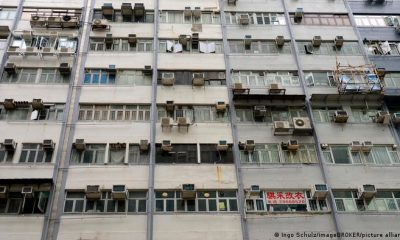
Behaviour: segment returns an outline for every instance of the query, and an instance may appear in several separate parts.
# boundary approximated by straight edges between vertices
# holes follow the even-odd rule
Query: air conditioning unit
[[[258,198],[260,195],[261,190],[259,186],[260,185],[251,185],[251,186],[248,192],[248,196],[251,198]]]
[[[33,198],[34,196],[33,187],[31,186],[24,186],[23,188],[22,186],[21,194],[25,196],[23,197],[29,198]]]
[[[191,37],[188,35],[180,34],[182,35],[179,35],[178,39],[179,43],[183,45],[183,46],[187,46],[188,42],[189,42]]]
[[[13,139],[5,139],[3,143],[5,150],[8,151],[14,152],[16,150],[17,144]]]
[[[257,117],[265,117],[267,113],[266,107],[264,106],[254,106],[254,116]]]
[[[14,100],[15,99],[5,99],[3,103],[4,109],[7,110],[14,110],[16,108],[16,104]]]
[[[287,145],[287,149],[291,151],[297,151],[299,148],[299,144],[297,140],[289,140]]]
[[[374,185],[366,184],[367,185],[363,185],[358,189],[358,193],[357,195],[359,199],[369,199],[373,198],[376,194],[376,189]]]
[[[132,5],[131,3],[122,3],[121,8],[121,14],[124,16],[132,16],[133,12]]]
[[[322,150],[328,149],[329,145],[330,144],[322,143],[320,145]]]
[[[248,14],[240,14],[239,17],[239,24],[244,25],[248,25],[250,21],[250,19]]]
[[[116,65],[112,65],[114,64],[110,65],[109,66],[107,70],[109,74],[110,75],[115,76],[117,70],[116,69]]]
[[[45,139],[44,141],[43,139],[43,143],[42,146],[44,151],[54,151],[55,146],[55,142],[54,144],[53,140],[49,139]]]
[[[236,5],[236,1],[238,0],[227,0],[229,6],[230,5]]]
[[[8,72],[6,73],[10,75],[16,74],[16,65],[13,63],[7,63],[4,67],[4,71]]]
[[[0,186],[0,199],[3,199],[7,197],[7,190],[8,192],[7,186]]]
[[[112,33],[107,33],[105,38],[104,40],[106,45],[107,43],[108,47],[109,45],[113,44],[113,37]]]
[[[196,197],[196,192],[195,185],[193,184],[182,184],[182,199],[195,199]]]
[[[226,140],[219,140],[217,146],[217,150],[220,151],[227,151],[228,149],[228,145]]]
[[[344,42],[343,36],[336,36],[334,42],[335,46],[338,47],[342,47]]]
[[[32,29],[33,28],[41,28],[46,27],[47,22],[47,18],[46,17],[42,17],[37,15],[31,15],[30,24]]]
[[[303,8],[297,8],[294,15],[294,20],[296,23],[300,23],[302,20],[304,13]]]
[[[136,3],[135,2],[134,7],[133,13],[135,17],[141,17],[145,16],[145,7],[143,3]]]
[[[351,151],[355,152],[360,151],[361,151],[362,145],[360,141],[352,141],[350,145]]]
[[[315,47],[319,47],[321,45],[322,41],[322,40],[321,36],[314,36],[312,41],[312,45]]]
[[[253,140],[246,140],[244,144],[244,150],[249,151],[253,151],[255,148],[255,141]]]
[[[283,47],[285,42],[284,36],[277,36],[275,41],[277,46],[279,47]]]
[[[243,93],[247,90],[243,88],[243,84],[241,83],[234,83],[233,88],[234,89],[232,89],[234,93]]]
[[[42,99],[33,99],[32,102],[32,108],[35,110],[39,110],[43,109],[44,105]]]
[[[127,197],[127,193],[126,186],[124,185],[113,185],[111,195],[113,199],[120,200],[125,200]]]
[[[216,108],[217,112],[225,112],[227,108],[227,104],[223,101],[218,101],[216,105]]]
[[[66,15],[62,17],[62,27],[65,28],[78,28],[79,26],[79,18],[77,17]]]
[[[172,120],[173,122],[172,118],[168,117],[165,117],[161,118],[161,126],[164,127],[171,127],[172,125]]]
[[[305,50],[306,54],[313,54],[314,52],[314,48],[313,44],[310,43],[305,45]]]
[[[193,86],[204,86],[205,82],[205,78],[204,73],[193,73],[192,76],[192,82]]]
[[[174,101],[170,100],[169,100],[167,101],[166,102],[166,110],[169,112],[174,111],[175,105],[174,106]]]
[[[75,149],[78,150],[82,151],[86,149],[86,145],[84,141],[84,139],[76,139],[74,145]]]
[[[92,200],[96,200],[101,198],[101,194],[100,187],[99,185],[87,185],[86,188],[85,192],[86,196],[86,199]]]
[[[311,197],[315,199],[325,199],[327,197],[328,193],[328,188],[326,184],[316,184],[312,186],[311,191]]]
[[[185,117],[179,117],[178,116],[177,121],[178,126],[186,126],[190,124],[189,118]]]
[[[113,150],[122,150],[126,148],[126,144],[124,143],[110,143],[109,146],[110,149]]]
[[[47,20],[47,26],[45,27],[52,28],[57,28],[61,27],[62,19],[61,17],[48,17]]]
[[[128,42],[131,46],[135,46],[137,42],[137,39],[136,34],[128,34]]]
[[[112,3],[104,3],[101,9],[102,10],[102,14],[108,16],[113,15],[114,13],[114,9]]]
[[[244,42],[244,43],[246,50],[249,49],[250,49],[252,41],[252,36],[250,35],[245,35]]]
[[[274,121],[274,135],[291,135],[292,133],[292,127],[291,129],[289,121]]]
[[[150,65],[146,65],[145,64],[143,72],[145,74],[143,75],[150,76],[152,75],[152,69]]]
[[[396,112],[398,113],[394,113],[393,116],[393,120],[395,124],[399,124],[400,122],[400,112]]]
[[[197,18],[200,18],[201,16],[201,8],[199,7],[195,7],[195,8],[192,12],[193,16]]]
[[[385,111],[379,111],[378,113],[377,111],[376,118],[376,122],[379,123],[386,124],[386,125],[390,123],[390,116],[389,112]]]
[[[293,117],[292,121],[293,119],[294,129],[293,134],[298,135],[307,135],[312,134],[313,130],[310,119],[307,117]]]
[[[184,16],[185,17],[191,17],[192,16],[192,12],[191,7],[187,6],[189,7],[185,7],[184,12],[183,10]]]
[[[339,123],[346,123],[349,117],[346,111],[342,110],[337,110],[339,111],[335,111],[334,116],[334,122]]]
[[[139,147],[140,151],[147,151],[149,149],[149,145],[148,140],[140,140],[140,142]]]
[[[99,31],[108,29],[109,27],[108,21],[105,19],[95,19],[92,23],[92,30],[95,31]]]
[[[360,149],[364,152],[369,152],[371,151],[373,147],[373,143],[370,141],[365,141],[362,143],[362,148]]]
[[[161,149],[166,152],[171,152],[172,150],[172,145],[170,140],[163,140],[162,142]]]
[[[70,75],[71,71],[71,67],[69,63],[60,63],[59,67],[59,71],[61,75],[65,76]]]

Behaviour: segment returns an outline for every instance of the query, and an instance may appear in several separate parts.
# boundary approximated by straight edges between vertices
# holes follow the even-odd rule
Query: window
[[[220,14],[217,12],[202,12],[200,17],[188,16],[190,17],[184,17],[184,15],[182,11],[160,11],[159,15],[159,19],[160,23],[164,23],[183,24],[181,23],[190,24],[219,24],[220,22]]]
[[[339,48],[335,46],[333,42],[322,42],[320,46],[318,47],[312,47],[312,51],[309,50],[307,46],[312,45],[311,41],[297,41],[298,49],[299,49],[299,53],[303,55],[307,54],[320,55],[350,55],[348,56],[357,55],[361,55],[361,49],[359,46],[358,42],[344,42],[342,47]]]
[[[139,149],[139,145],[131,144],[129,146],[128,156],[128,160],[129,164],[148,164],[149,159],[148,158],[148,152],[142,151]]]
[[[265,13],[259,12],[255,13],[247,12],[225,12],[226,24],[238,24],[240,16],[241,15],[248,15],[250,20],[249,22],[250,24],[263,25],[286,25],[286,22],[284,14],[280,13]]]
[[[161,148],[161,144],[156,144],[156,163],[196,163],[198,162],[197,157],[197,145],[193,144],[173,144],[172,147],[172,151],[168,152],[162,150]]]
[[[12,191],[13,192],[9,192],[7,198],[0,198],[0,214],[44,214],[46,210],[49,195],[49,191],[34,191],[34,194],[32,198],[26,198],[20,191],[16,192]]]
[[[394,149],[390,146],[378,145],[372,147],[371,151],[351,151],[350,146],[343,146],[337,145],[335,146],[331,146],[327,149],[323,151],[325,159],[328,163],[345,164],[359,164],[363,163],[368,164],[386,165],[393,164],[399,164],[400,160],[398,151]]]
[[[143,71],[127,70],[118,70],[116,77],[116,84],[119,85],[147,85],[147,86],[151,85],[152,79],[152,77],[143,73]]]
[[[9,121],[33,120],[38,121],[59,121],[63,120],[63,115],[65,104],[50,104],[46,103],[42,109],[38,110],[33,110],[29,105],[17,107],[16,109],[12,110],[5,111],[5,110],[0,108],[0,119],[5,119]]]
[[[12,163],[13,158],[14,154],[14,152],[12,151],[7,151],[2,143],[1,145],[0,143],[0,163]]]
[[[82,213],[84,209],[85,193],[81,192],[67,192],[66,195],[66,197],[64,205],[64,212],[67,213]]]
[[[226,85],[226,79],[225,72],[221,71],[209,71],[203,72],[181,71],[172,71],[174,72],[168,71],[159,71],[158,76],[157,83],[158,85],[162,85],[162,78],[163,74],[168,73],[173,73],[174,75],[175,80],[174,85],[192,85],[193,83],[193,74],[196,73],[203,73],[204,75],[204,82],[206,86],[219,86]]]
[[[399,56],[400,54],[400,43],[398,42],[390,42],[386,41],[382,42],[374,42],[370,41],[364,45],[369,55],[382,55]],[[386,74],[385,76],[385,81],[386,79]]]
[[[85,73],[84,84],[96,85],[111,84],[115,84],[115,74],[109,73],[111,72],[105,69],[93,69],[91,70],[85,70]]]
[[[217,145],[215,144],[201,144],[200,147],[200,159],[201,163],[214,163],[218,164],[229,163],[233,163],[233,156],[231,148],[230,149],[229,147],[227,151],[218,151],[217,149]]]
[[[95,9],[93,19],[107,19],[108,21],[121,23],[125,22],[146,23],[153,23],[154,19],[154,12],[152,11],[145,11],[145,16],[143,17],[135,17],[134,15],[130,16],[122,16],[121,10],[117,9],[114,9],[114,14],[110,15],[103,15],[101,10],[99,10]]]
[[[394,73],[386,73],[385,76],[384,80],[386,88],[387,87],[400,88],[400,73],[396,73],[392,72]]]
[[[256,144],[255,151],[251,152],[243,150],[240,151],[241,162],[244,163],[260,164],[281,163],[316,163],[318,162],[316,153],[315,144],[300,144],[299,150],[295,151],[283,150],[279,144]]]
[[[180,117],[187,117],[192,122],[200,123],[207,122],[228,122],[228,111],[221,112],[217,112],[215,106],[180,106],[172,112],[167,112],[165,107],[158,106],[158,118],[160,122],[162,117],[172,117],[175,121]]]
[[[36,84],[60,84],[60,83],[64,84],[69,82],[69,76],[61,76],[58,69],[53,69],[45,68],[41,69],[23,68],[17,68],[16,73],[11,75],[5,72],[4,72],[0,82],[5,83],[13,83]]]
[[[320,86],[329,87],[335,87],[336,85],[332,72],[306,72],[305,75],[305,80],[308,87]]]
[[[369,15],[371,16],[363,15],[355,15],[354,18],[357,26],[364,26],[369,27],[367,26],[376,27],[381,27],[394,26],[394,24],[398,23],[398,19],[397,16],[385,16]]]
[[[166,53],[164,52],[173,53],[222,53],[223,49],[223,45],[222,41],[216,40],[207,40],[201,39],[203,40],[199,42],[199,46],[201,47],[194,48],[192,44],[188,43],[185,47],[177,40],[172,40],[174,39],[169,40],[161,39],[159,42],[159,47],[158,51],[161,53]]]
[[[292,24],[313,25],[337,26],[351,26],[351,24],[348,16],[346,15],[341,15],[321,14],[305,14],[303,15],[303,19],[299,22],[294,21],[294,14],[291,14],[290,16]]]
[[[11,20],[15,18],[16,16],[16,9],[10,8],[2,8],[0,11],[0,20]]]
[[[45,151],[42,146],[42,144],[27,143],[23,143],[22,145],[22,149],[19,161],[21,163],[50,163],[52,160],[53,152],[51,151]]]
[[[237,212],[238,210],[236,192],[235,190],[223,190],[217,191],[213,190],[207,191],[204,190],[196,192],[196,199],[181,199],[182,192],[178,191],[155,191],[156,203],[156,211],[159,212]]]
[[[250,49],[245,49],[244,41],[242,40],[229,40],[229,44],[230,52],[234,54],[272,54],[276,55],[277,54],[291,54],[291,50],[290,43],[286,42],[283,47],[278,47],[275,42],[276,41],[262,41],[256,40],[252,41],[251,46],[250,44]]]
[[[368,199],[358,198],[356,191],[346,191],[336,190],[332,192],[335,199],[335,203],[338,211],[349,212],[362,211],[360,212],[367,211],[391,212],[400,210],[400,191],[377,191],[377,192],[374,198]]]
[[[345,211],[352,212],[357,211],[357,207],[356,202],[358,198],[357,196],[357,192],[353,191],[338,191],[334,190],[333,193],[337,210],[338,211]]]
[[[104,144],[86,144],[86,149],[82,151],[78,150],[75,148],[72,149],[71,158],[71,163],[74,164],[104,164],[105,156],[105,151],[106,145]]]
[[[378,109],[365,109],[357,108],[353,108],[351,109],[352,113],[352,122],[357,123],[372,123],[376,115],[376,113],[380,110]]]
[[[252,88],[269,86],[274,83],[280,84],[282,86],[300,86],[299,77],[293,73],[287,72],[256,72],[241,71],[237,72],[233,72],[232,76],[234,83],[241,83],[246,86]]]
[[[93,121],[150,121],[150,106],[144,105],[80,105],[79,115],[78,120]]]
[[[116,143],[114,143],[109,145],[109,158],[108,162],[111,164],[124,164],[125,160],[126,146],[126,144]]]
[[[313,118],[314,116],[314,121],[318,123],[325,123],[332,122],[333,120],[334,112],[338,110],[342,110],[341,107],[314,107],[312,110]]]
[[[326,200],[316,200],[311,197],[310,191],[261,191],[257,197],[246,197],[246,203],[245,207],[247,212],[325,212],[329,210]]]
[[[90,38],[90,51],[122,51],[129,52],[151,52],[153,47],[153,41],[149,39],[150,40],[142,39],[138,39],[136,44],[134,45],[129,44],[127,39],[125,39],[113,38],[112,43],[106,43],[104,38]]]

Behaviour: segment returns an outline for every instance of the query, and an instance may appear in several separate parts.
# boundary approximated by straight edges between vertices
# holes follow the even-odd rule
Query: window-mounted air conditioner
[[[7,197],[7,194],[8,190],[7,186],[0,186],[0,199],[3,199]]]
[[[131,3],[122,3],[121,8],[121,12],[122,16],[132,16],[133,12],[132,5]]]
[[[44,105],[42,99],[33,99],[32,102],[32,108],[35,110],[39,110],[43,109]]]
[[[293,151],[297,151],[298,150],[300,145],[299,144],[297,140],[289,140],[287,144],[287,150]]]
[[[44,17],[34,14],[32,14],[31,17],[30,22],[31,28],[41,28],[46,27],[47,23],[47,19],[48,18]]]
[[[48,17],[47,20],[47,26],[45,27],[52,28],[58,28],[62,26],[61,24],[62,22],[62,18],[60,17]]]
[[[6,73],[10,75],[16,74],[16,65],[13,63],[6,63],[6,65],[4,67],[4,71],[8,72]]]
[[[9,151],[14,152],[16,150],[17,144],[14,140],[15,139],[5,139],[3,143],[3,145],[6,151]]]
[[[342,47],[344,42],[344,40],[343,36],[336,36],[334,40],[334,43],[336,47]]]
[[[236,5],[236,1],[238,0],[227,0],[229,6],[230,5]]]
[[[182,199],[195,199],[196,197],[196,192],[195,185],[193,184],[182,184]]]
[[[315,47],[319,47],[321,45],[322,41],[322,40],[321,36],[314,36],[312,41],[312,45]]]
[[[165,86],[173,86],[175,82],[175,73],[171,72],[163,72],[161,75],[161,84]]]
[[[163,140],[162,142],[161,149],[166,152],[171,152],[172,150],[172,145],[170,140]]]
[[[55,146],[55,142],[54,144],[53,140],[49,139],[45,139],[44,141],[43,139],[43,143],[42,146],[44,151],[54,151]]]
[[[400,112],[395,113],[393,115],[393,119],[394,123],[399,124],[400,124]]]
[[[148,140],[140,140],[139,149],[142,151],[147,151],[149,149],[149,145]]]
[[[201,16],[201,8],[199,7],[195,7],[193,11],[192,12],[193,16],[197,18],[200,18]]]
[[[145,65],[144,67],[143,74],[147,76],[151,76],[152,74],[152,69],[150,65]]]
[[[253,198],[258,198],[260,195],[261,190],[259,186],[260,185],[251,185],[249,190],[248,191],[248,197]]]
[[[74,144],[74,148],[77,150],[78,150],[82,151],[86,149],[86,145],[84,139],[76,139]]]
[[[386,125],[390,123],[390,116],[389,112],[385,111],[379,111],[378,113],[377,111],[376,118],[376,122],[379,123],[386,124]]]
[[[33,198],[34,196],[33,187],[31,186],[23,186],[21,192],[21,194],[25,196],[27,198]]]
[[[254,151],[255,147],[255,141],[253,140],[246,140],[244,144],[244,150],[249,151]]]
[[[294,14],[294,20],[296,23],[300,23],[302,20],[304,13],[303,8],[297,8]]]
[[[125,185],[113,185],[111,195],[113,199],[120,200],[125,200],[127,197],[127,190]]]
[[[4,109],[7,110],[14,110],[16,108],[16,104],[14,100],[15,99],[5,99],[3,103]]]
[[[227,107],[227,104],[223,101],[218,101],[216,104],[216,108],[217,112],[222,112],[226,111]]]
[[[267,110],[265,106],[254,106],[254,116],[257,117],[265,117],[267,113]]]
[[[362,143],[362,148],[360,149],[364,152],[369,152],[371,151],[373,147],[373,143],[370,141],[365,141]]]
[[[292,133],[292,127],[291,129],[289,121],[274,121],[274,135],[291,135]]]
[[[64,15],[62,18],[62,27],[65,28],[78,28],[79,26],[79,18],[68,15]]]
[[[128,34],[128,42],[131,46],[135,46],[137,42],[137,38],[136,34]]]
[[[86,196],[87,199],[92,200],[100,199],[101,198],[101,194],[100,187],[99,185],[87,185],[86,188],[85,192]]]
[[[355,152],[357,151],[361,151],[362,147],[362,143],[359,141],[352,141],[350,145],[351,151]]]
[[[108,16],[113,15],[114,13],[114,9],[112,3],[104,3],[101,9],[102,10],[102,14]]]
[[[307,117],[292,117],[294,128],[293,134],[296,135],[311,135],[313,131],[313,128],[312,128],[310,119]]]
[[[61,75],[65,76],[70,75],[71,71],[71,67],[69,63],[60,63],[59,67],[59,71]]]
[[[279,47],[283,47],[285,42],[284,36],[277,36],[275,40],[277,46]]]
[[[166,110],[169,112],[174,111],[175,107],[174,101],[170,100],[166,101]]]
[[[173,122],[172,118],[168,117],[165,117],[161,118],[161,126],[164,127],[171,127],[173,123],[171,122]]]
[[[334,116],[334,122],[339,123],[346,123],[349,117],[346,111],[342,110],[337,110],[339,111],[335,111]]]
[[[239,17],[239,24],[244,25],[248,25],[250,21],[250,19],[248,14],[240,14]]]
[[[234,94],[239,93],[243,93],[247,90],[246,89],[245,90],[242,83],[235,83],[234,82],[233,87],[232,89]]]
[[[328,188],[326,184],[316,184],[312,186],[311,191],[311,197],[315,199],[325,199],[327,196],[328,192]]]
[[[141,17],[145,16],[145,7],[143,3],[135,3],[134,6],[133,13],[135,17]]]
[[[183,12],[184,13],[184,17],[191,17],[192,15],[192,11],[190,6],[189,6],[185,7],[185,8]]]
[[[98,31],[107,30],[109,26],[108,21],[105,19],[95,19],[94,21],[93,19],[92,26],[92,30],[94,31]]]
[[[228,149],[228,145],[226,140],[219,140],[217,146],[217,150],[220,151],[227,151]]]
[[[189,118],[185,117],[179,117],[178,116],[177,121],[178,126],[186,126],[190,124],[190,122]]]
[[[364,185],[362,185],[358,190],[358,198],[361,199],[369,199],[374,197],[377,191],[374,185],[366,184]]]
[[[192,82],[193,86],[204,86],[205,82],[205,77],[204,73],[193,73],[192,76]]]

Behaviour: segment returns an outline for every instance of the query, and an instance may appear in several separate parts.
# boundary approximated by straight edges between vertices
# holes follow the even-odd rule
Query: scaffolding
[[[336,83],[338,88],[339,94],[352,94],[356,93],[365,94],[373,93],[378,94],[383,94],[384,86],[384,77],[385,73],[384,69],[377,68],[372,64],[367,64],[358,66],[354,66],[350,65],[344,66],[337,62],[336,64],[336,68],[334,71],[334,79]]]

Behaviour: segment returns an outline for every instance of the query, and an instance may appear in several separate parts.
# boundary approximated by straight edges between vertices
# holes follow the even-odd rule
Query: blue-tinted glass
[[[93,76],[92,80],[92,84],[96,84],[99,83],[99,74],[98,73],[94,73]]]
[[[115,75],[110,75],[109,78],[109,84],[115,84]]]
[[[101,76],[101,84],[107,84],[107,74],[106,73],[102,73]]]
[[[91,74],[90,73],[86,73],[85,76],[84,80],[84,84],[89,84],[90,82]]]

